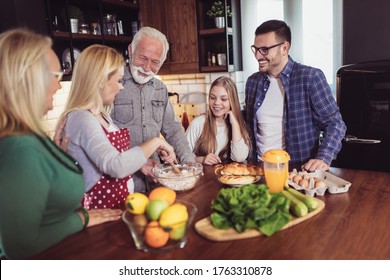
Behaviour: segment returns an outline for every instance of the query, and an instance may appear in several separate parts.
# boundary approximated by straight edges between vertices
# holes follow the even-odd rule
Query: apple
[[[159,219],[160,215],[169,205],[165,200],[161,200],[157,199],[155,200],[150,200],[147,206],[146,213],[150,220],[155,221]]]
[[[179,240],[185,235],[186,231],[186,223],[181,224],[183,225],[179,225],[172,228],[169,234],[170,235],[170,239],[175,240]]]

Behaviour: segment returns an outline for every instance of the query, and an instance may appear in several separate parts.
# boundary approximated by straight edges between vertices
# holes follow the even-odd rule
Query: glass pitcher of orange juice
[[[274,193],[281,192],[284,188],[287,182],[288,174],[288,162],[290,158],[289,154],[283,150],[274,149],[266,152],[263,156],[264,165],[264,169],[266,184],[269,188],[270,193]]]

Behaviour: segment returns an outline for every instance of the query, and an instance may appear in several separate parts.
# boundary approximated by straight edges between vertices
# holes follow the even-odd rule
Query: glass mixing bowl
[[[176,167],[182,172],[179,174],[175,173],[172,168],[169,164],[164,164],[160,166],[153,168],[153,172],[159,183],[173,190],[178,191],[186,191],[192,189],[196,184],[199,180],[203,173],[203,165],[199,163],[186,163],[188,164],[176,165]]]

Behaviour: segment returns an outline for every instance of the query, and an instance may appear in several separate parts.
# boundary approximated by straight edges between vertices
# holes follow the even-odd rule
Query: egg
[[[293,172],[290,172],[289,175],[289,179],[292,180],[297,174]]]
[[[324,181],[320,180],[318,180],[315,184],[315,188],[322,188],[326,187],[326,185]]]
[[[293,182],[298,184],[300,180],[301,181],[302,180],[302,176],[301,175],[297,175],[295,176],[294,176],[292,180],[293,180]]]
[[[306,189],[308,188],[309,184],[309,180],[307,179],[303,179],[299,181],[298,184],[302,187]]]

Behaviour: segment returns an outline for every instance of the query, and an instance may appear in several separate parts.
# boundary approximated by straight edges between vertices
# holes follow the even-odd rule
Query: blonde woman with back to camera
[[[196,156],[196,161],[208,165],[214,165],[222,162],[222,160],[230,160],[238,162],[243,162],[248,157],[249,151],[249,135],[241,112],[236,85],[233,80],[228,77],[223,76],[218,78],[211,84],[209,96],[209,107],[206,114],[195,118],[190,124],[186,132],[186,134],[190,147]]]
[[[80,164],[84,171],[85,189],[83,204],[84,208],[113,208],[122,207],[128,194],[134,192],[134,184],[131,175],[140,169],[148,173],[156,162],[147,160],[155,151],[166,151],[168,155],[161,157],[166,161],[173,161],[176,157],[172,147],[162,139],[155,137],[139,145],[130,148],[130,136],[127,128],[119,129],[113,122],[109,114],[110,109],[116,96],[123,87],[122,83],[124,72],[124,60],[121,54],[111,47],[100,45],[92,45],[85,49],[77,59],[73,74],[69,98],[62,116],[67,118],[64,133],[69,139],[68,151]]]
[[[79,165],[68,155],[61,150],[45,135],[42,120],[44,115],[53,108],[53,95],[61,86],[60,82],[62,74],[58,58],[51,48],[52,42],[50,38],[24,29],[13,29],[0,34],[0,193],[0,256],[12,259],[26,259],[52,246],[68,236],[88,227],[106,222],[120,219],[121,210],[101,209],[88,211],[81,207],[80,202],[84,193],[82,171]]]

